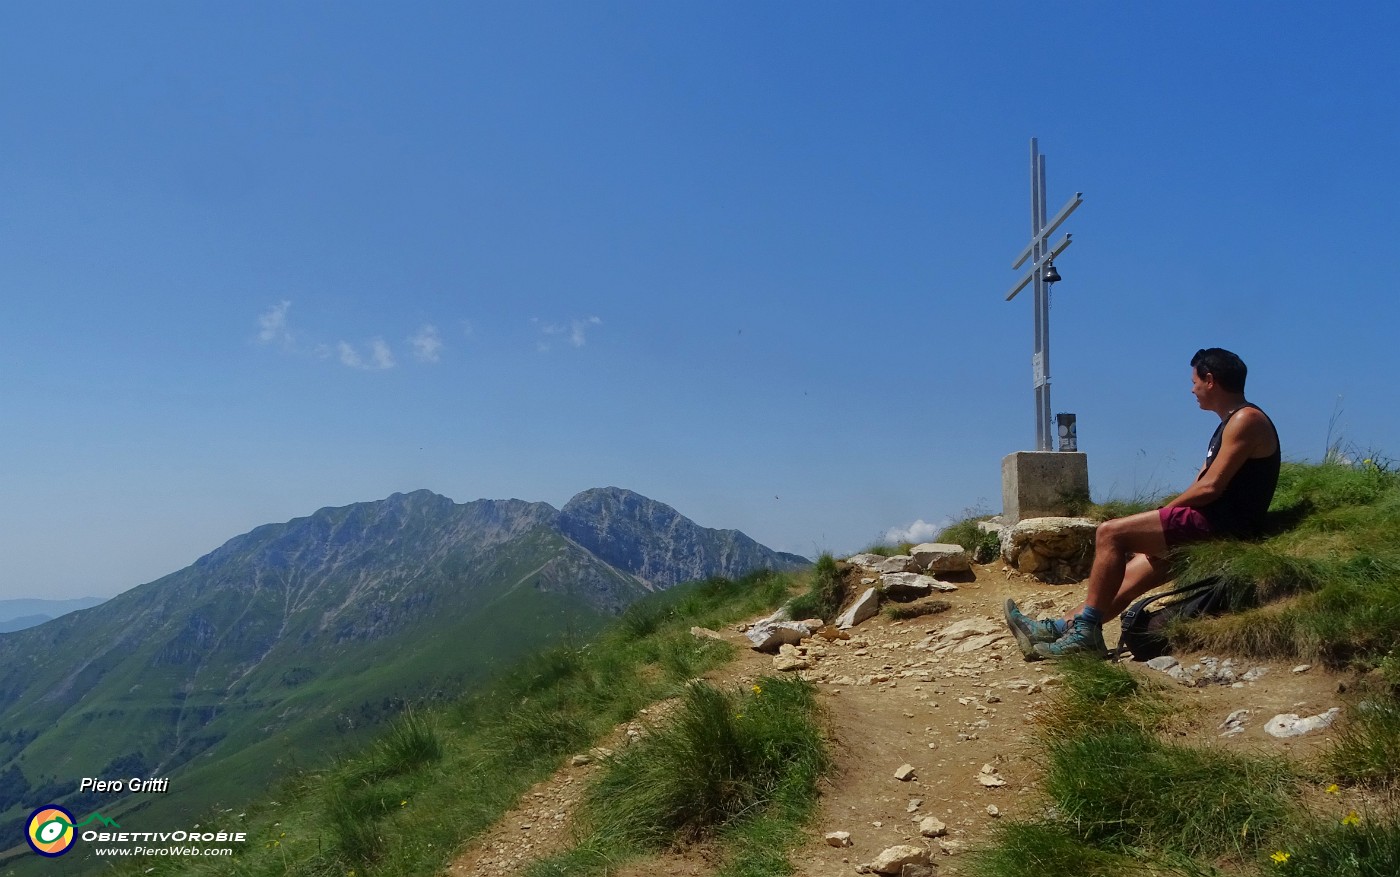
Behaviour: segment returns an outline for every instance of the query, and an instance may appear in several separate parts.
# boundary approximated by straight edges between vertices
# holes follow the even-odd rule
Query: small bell
[[[1055,283],[1061,281],[1061,276],[1055,267],[1052,261],[1046,263],[1041,278],[1044,283]]]

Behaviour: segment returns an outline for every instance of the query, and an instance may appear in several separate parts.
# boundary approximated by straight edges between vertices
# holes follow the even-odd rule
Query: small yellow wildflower
[[[1328,786],[1324,791],[1329,794],[1339,794],[1339,788],[1337,784],[1333,783]]]
[[[735,716],[736,719],[742,719],[745,715],[741,713],[736,713]]]
[[[1360,822],[1360,817],[1355,811],[1351,811],[1348,815],[1341,820],[1341,825],[1354,826],[1358,826]]]
[[[405,800],[401,800],[400,807],[405,807],[407,803],[407,801]]]
[[[751,690],[757,695],[762,693],[762,688],[758,684],[753,685]]]
[[[1270,857],[1273,862],[1277,864],[1284,864],[1290,859],[1290,853],[1283,851],[1275,851]]]

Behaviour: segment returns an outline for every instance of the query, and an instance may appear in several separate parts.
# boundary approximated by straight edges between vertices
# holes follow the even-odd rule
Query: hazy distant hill
[[[0,621],[0,633],[17,631],[36,626],[53,619],[53,616],[44,614],[22,616],[4,621]]]
[[[231,540],[185,569],[35,628],[0,636],[0,830],[42,803],[67,803],[79,810],[96,802],[73,800],[79,776],[184,776],[171,784],[181,792],[155,804],[187,813],[215,800],[231,801],[256,790],[292,762],[312,763],[396,711],[404,700],[459,693],[490,673],[566,632],[589,633],[646,591],[713,575],[737,576],[757,568],[792,569],[807,560],[767,549],[737,531],[703,529],[663,504],[614,487],[580,493],[562,509],[516,500],[482,500],[461,505],[426,490],[319,512],[284,523],[266,525]],[[120,809],[107,797],[102,812]]]
[[[71,612],[101,604],[106,598],[90,597],[66,600],[31,599],[27,598],[0,600],[0,632],[19,630]]]

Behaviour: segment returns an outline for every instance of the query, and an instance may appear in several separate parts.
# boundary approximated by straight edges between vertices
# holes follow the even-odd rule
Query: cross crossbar
[[[1046,239],[1055,231],[1082,202],[1082,192],[1076,194],[1056,215],[1044,229],[1035,235],[1013,264],[1011,268],[1016,269],[1031,255],[1037,243]]]
[[[1042,268],[1066,249],[1071,243],[1072,235],[1067,233],[1064,239],[1044,256],[1031,266],[1023,277],[1010,291],[1003,300],[1009,301],[1017,295],[1023,288],[1034,280]]]

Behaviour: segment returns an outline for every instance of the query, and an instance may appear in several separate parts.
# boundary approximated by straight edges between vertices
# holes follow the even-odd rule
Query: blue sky
[[[1076,412],[1097,498],[1167,490],[1190,481],[1215,421],[1190,398],[1188,358],[1199,346],[1231,347],[1252,367],[1248,394],[1275,417],[1288,458],[1318,459],[1333,431],[1359,448],[1398,456],[1395,241],[1400,240],[1400,6],[1378,3],[440,3],[166,3],[5,4],[0,26],[0,597],[109,595],[175,570],[252,526],[424,487],[462,501],[512,497],[561,504],[589,486],[621,485],[670,504],[705,526],[738,528],[772,547],[806,554],[860,549],[888,532],[1000,506],[1000,457],[1034,447],[1030,296],[1002,301],[1029,230],[1027,155],[1031,135],[1047,154],[1050,211],[1082,190],[1052,307],[1053,410]]]

